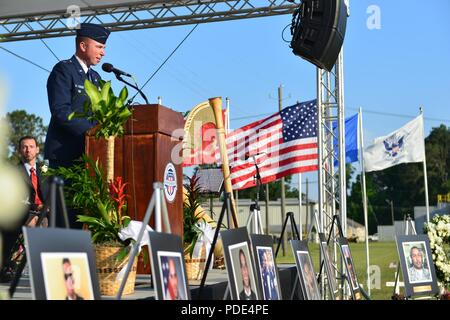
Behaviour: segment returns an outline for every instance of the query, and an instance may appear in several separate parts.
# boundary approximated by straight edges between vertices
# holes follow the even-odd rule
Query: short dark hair
[[[35,137],[30,135],[26,135],[26,136],[21,137],[19,141],[19,148],[21,147],[21,143],[25,140],[34,140],[36,145],[37,146],[38,146],[38,142],[36,138]]]
[[[76,36],[75,43],[76,41],[76,45],[77,49],[78,47],[81,42],[85,42],[88,38],[89,37],[80,36]]]
[[[63,265],[67,263],[70,264],[72,263],[70,262],[69,258],[63,258],[62,263]]]

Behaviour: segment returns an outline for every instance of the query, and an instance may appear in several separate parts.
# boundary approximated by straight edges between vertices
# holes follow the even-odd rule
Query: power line
[[[61,61],[60,60],[54,52],[47,44],[44,40],[40,38],[39,40],[44,44],[44,45],[52,54],[57,60],[57,61]],[[31,26],[27,23],[24,24],[29,28],[30,31],[33,30]]]
[[[385,116],[390,116],[394,117],[407,118],[412,119],[417,117],[419,115],[413,115],[401,114],[385,112],[375,111],[376,110],[363,109],[363,113],[375,114]],[[432,121],[445,122],[450,123],[450,119],[443,119],[428,117],[424,117],[424,120]],[[347,109],[359,111],[359,108],[353,108],[349,107]]]
[[[47,69],[32,61],[17,54],[1,46],[0,45],[0,49],[2,49],[7,52],[31,64],[32,64],[37,67],[41,69],[50,73],[50,70]]]
[[[240,117],[232,118],[229,119],[232,120],[241,120],[248,119],[257,118],[265,116],[268,116],[274,113],[264,113],[262,114],[252,115]]]
[[[173,55],[178,49],[193,32],[198,26],[198,24],[196,24],[189,32],[184,38],[175,48],[163,62],[157,69],[149,78],[144,84],[141,88],[141,91],[148,83],[158,72]],[[139,93],[139,92],[135,94],[131,100],[135,100],[134,99]]]
[[[52,54],[57,60],[57,61],[61,61],[60,60],[56,54],[54,52],[47,44],[43,39],[40,39],[40,40]]]

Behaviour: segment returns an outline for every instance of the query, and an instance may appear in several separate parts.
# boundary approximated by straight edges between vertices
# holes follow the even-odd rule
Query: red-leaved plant
[[[116,177],[109,185],[109,189],[111,196],[115,203],[117,210],[119,220],[123,219],[122,218],[122,212],[126,212],[127,205],[126,203],[126,199],[130,196],[125,193],[124,188],[130,183],[123,183],[122,178],[123,177]]]

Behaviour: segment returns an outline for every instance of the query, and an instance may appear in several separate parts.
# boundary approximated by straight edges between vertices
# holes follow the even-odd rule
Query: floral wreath
[[[436,270],[436,275],[438,279],[440,286],[444,288],[450,288],[450,260],[446,253],[444,249],[445,244],[450,244],[450,215],[435,215],[430,222],[425,224],[424,229],[427,233],[430,241],[430,245],[433,259]]]

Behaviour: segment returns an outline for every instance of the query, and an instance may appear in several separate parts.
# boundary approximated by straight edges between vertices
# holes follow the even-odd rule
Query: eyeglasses
[[[73,273],[65,273],[64,276],[64,277],[66,281],[69,277],[72,278],[73,278]]]

